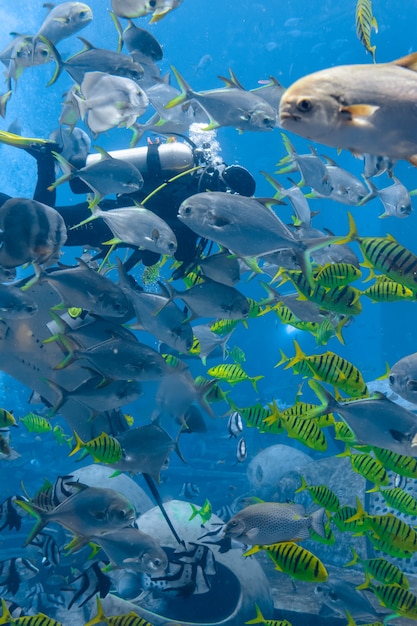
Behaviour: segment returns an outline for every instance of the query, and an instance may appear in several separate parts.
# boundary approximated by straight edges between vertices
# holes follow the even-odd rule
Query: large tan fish
[[[407,160],[417,167],[417,53],[413,53],[390,63],[338,66],[313,73],[302,78],[289,87],[282,97],[279,110],[280,126],[285,129],[312,140],[341,149],[347,149],[356,154],[366,153]]]

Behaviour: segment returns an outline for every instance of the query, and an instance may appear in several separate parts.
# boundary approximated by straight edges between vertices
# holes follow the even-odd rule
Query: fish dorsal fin
[[[55,6],[55,4],[53,3],[47,2],[42,5],[42,6],[48,10],[49,13]]]
[[[90,50],[97,49],[93,44],[84,38],[80,36],[77,38],[84,44],[85,48],[83,51],[86,50]]]
[[[101,158],[101,160],[109,159],[113,159],[113,158],[105,149],[98,146],[95,146],[95,150],[100,154]]]
[[[392,65],[393,64],[409,69],[413,71],[417,71],[417,52],[415,52],[400,58],[394,61],[392,61]]]
[[[230,67],[229,70],[230,78],[219,76],[217,77],[224,82],[225,82],[227,88],[236,88],[241,90],[245,90],[245,89],[241,83],[237,78],[232,69]]]

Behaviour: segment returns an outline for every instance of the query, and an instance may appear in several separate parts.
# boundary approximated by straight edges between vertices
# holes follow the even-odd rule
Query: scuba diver
[[[153,191],[159,187],[158,191],[147,200],[146,207],[165,221],[176,235],[178,246],[175,255],[176,260],[182,263],[176,277],[180,277],[192,266],[202,253],[206,245],[206,240],[198,241],[199,237],[177,218],[178,207],[187,198],[202,191],[223,191],[248,196],[254,195],[256,183],[252,175],[240,165],[228,166],[218,160],[212,152],[210,143],[203,141],[199,146],[188,138],[181,136],[184,141],[151,142],[146,146],[110,152],[112,157],[127,161],[136,167],[143,176],[144,183],[140,190],[133,193],[120,195],[115,199],[104,199],[99,203],[102,210],[116,209],[140,203]],[[80,129],[75,128],[73,133],[78,133],[72,145],[84,145],[84,150],[69,150],[64,147],[69,144],[64,128],[51,134],[55,141],[27,145],[20,136],[13,145],[23,148],[37,160],[37,182],[33,199],[52,207],[61,215],[67,228],[67,238],[65,246],[84,246],[100,250],[97,258],[105,255],[104,242],[112,238],[112,233],[103,220],[96,220],[78,228],[72,228],[91,215],[87,202],[64,206],[56,206],[56,190],[49,187],[55,182],[55,171],[56,161],[52,152],[64,153],[67,160],[79,169],[101,158],[99,154],[87,154],[90,143],[88,136]],[[135,248],[125,265],[127,272],[140,261],[147,267],[158,262],[160,255],[152,251]],[[77,178],[68,181],[74,194],[89,194],[91,190],[86,183]],[[10,197],[0,194],[0,206]]]

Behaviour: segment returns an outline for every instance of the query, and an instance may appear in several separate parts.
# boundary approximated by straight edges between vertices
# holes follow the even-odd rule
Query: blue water
[[[253,88],[273,74],[286,87],[305,74],[334,65],[372,62],[355,34],[355,2],[336,0],[271,0],[263,2],[210,0],[184,0],[182,5],[158,23],[149,25],[149,31],[163,44],[164,58],[160,65],[162,75],[170,71],[170,66],[176,67],[196,91],[220,87],[218,75],[227,75],[230,67],[246,88]],[[263,375],[256,393],[248,382],[237,385],[229,394],[239,406],[270,402],[274,398],[285,406],[293,403],[301,378],[274,366],[280,359],[280,348],[288,356],[294,354],[293,339],[297,338],[306,354],[331,350],[353,362],[361,371],[365,380],[372,380],[384,373],[386,362],[390,365],[416,349],[415,303],[374,304],[362,297],[363,311],[344,331],[345,346],[333,338],[325,348],[318,348],[312,336],[284,326],[272,315],[249,320],[249,328],[237,327],[230,344],[243,348],[246,355],[244,366],[250,375]],[[168,471],[163,473],[161,492],[165,499],[177,498],[183,482],[192,479],[195,470],[200,490],[199,505],[208,496],[215,510],[249,491],[246,473],[247,464],[261,450],[276,443],[284,443],[310,453],[317,459],[332,455],[339,450],[329,436],[329,449],[324,455],[312,452],[288,437],[274,437],[246,428],[244,434],[248,447],[248,460],[236,465],[236,441],[228,438],[226,423],[227,404],[213,405],[217,420],[206,417],[208,432],[181,438],[181,449],[189,464],[184,466],[174,453]],[[23,136],[46,138],[57,125],[63,95],[73,82],[64,71],[53,86],[45,87],[53,72],[52,64],[27,69],[20,79],[7,108],[6,118],[0,120],[0,130],[6,130],[15,119],[20,123]],[[31,495],[40,487],[45,476],[52,480],[81,466],[67,456],[67,448],[58,446],[51,433],[37,435],[26,432],[22,426],[12,433],[12,445],[21,456],[16,462],[1,461],[0,501],[19,491],[21,480]],[[228,164],[238,163],[250,170],[256,179],[258,196],[269,196],[274,193],[261,174],[263,170],[273,174],[277,163],[285,154],[279,130],[268,133],[240,133],[230,128],[221,128],[216,132],[223,160]],[[378,20],[379,32],[371,34],[378,62],[387,62],[415,51],[415,26],[417,19],[417,2],[374,1],[374,12]],[[361,235],[383,236],[389,233],[416,253],[416,202],[413,198],[414,211],[406,220],[378,219],[382,209],[378,200],[352,210]],[[32,197],[36,180],[36,169],[32,158],[15,148],[0,145],[0,191],[16,197]],[[46,15],[41,2],[3,0],[0,10],[0,50],[10,42],[9,32],[35,33]],[[79,34],[98,47],[116,49],[117,34],[109,15],[110,0],[90,0],[95,20]],[[318,228],[326,227],[337,234],[347,233],[347,207],[327,200],[311,202],[312,210],[319,212],[313,223]],[[5,375],[0,380],[0,404],[20,418],[32,408],[28,403],[30,389]],[[153,410],[156,385],[145,383],[145,396],[124,410],[135,417],[135,425],[146,424]],[[92,143],[108,150],[126,148],[131,137],[127,130],[114,129],[100,136]],[[315,146],[359,177],[364,163],[345,151],[339,155],[333,148]],[[397,164],[395,174],[410,191],[417,187],[415,169],[404,161]],[[266,294],[256,279],[250,283],[242,281],[238,286],[244,294],[259,300]],[[10,539],[16,544],[16,554],[24,554],[12,532],[2,531],[0,547],[10,559]],[[60,54],[66,58],[80,49],[81,43],[73,37],[59,43]],[[58,205],[80,201],[65,185],[58,189]],[[298,137],[291,138],[300,154],[308,151],[308,142]],[[207,369],[197,360],[190,365],[193,376],[204,374]],[[278,214],[286,221],[290,221],[290,207],[278,207]],[[65,251],[65,262],[73,261],[80,251]],[[167,420],[164,426],[175,436],[176,428]],[[68,430],[63,418],[55,417],[56,422]],[[148,17],[136,21],[147,29]],[[304,399],[314,400],[304,385]],[[385,176],[380,181],[388,185],[390,180]],[[153,338],[148,338],[150,345],[157,345]],[[210,359],[210,366],[221,362]],[[139,145],[147,145],[145,136]],[[146,112],[140,122],[150,117]]]

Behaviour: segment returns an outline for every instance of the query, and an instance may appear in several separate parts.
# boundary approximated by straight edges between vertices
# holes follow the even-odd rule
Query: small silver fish
[[[42,5],[50,10],[36,36],[36,37],[43,36],[54,44],[66,38],[71,36],[88,25],[93,20],[93,13],[90,7],[82,2],[76,2],[68,1],[55,6],[51,3],[46,3]]]
[[[417,404],[417,353],[412,353],[398,360],[392,367],[389,373],[388,379],[389,385],[394,392],[406,400],[413,403]]]
[[[370,194],[363,199],[363,203],[367,202],[373,198],[378,197],[381,201],[385,211],[378,217],[383,218],[392,216],[402,219],[408,217],[413,210],[410,195],[406,187],[394,176],[392,176],[393,184],[381,189],[377,188],[370,179],[366,180],[370,190]]]

